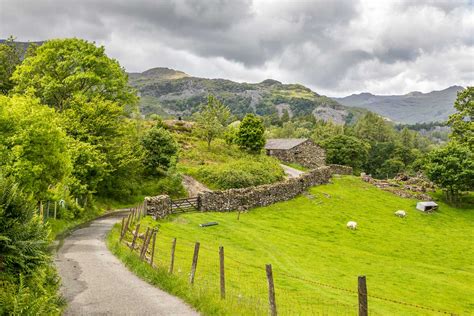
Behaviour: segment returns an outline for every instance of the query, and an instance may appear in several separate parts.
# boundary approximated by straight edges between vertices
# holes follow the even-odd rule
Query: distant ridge
[[[341,98],[332,98],[345,106],[363,108],[379,114],[395,122],[406,124],[410,124],[430,122],[443,121],[447,120],[450,114],[455,113],[454,104],[457,96],[457,92],[464,89],[462,86],[452,86],[443,90],[426,93],[415,91],[402,95],[375,95],[366,92],[358,94],[353,94],[349,96]]]

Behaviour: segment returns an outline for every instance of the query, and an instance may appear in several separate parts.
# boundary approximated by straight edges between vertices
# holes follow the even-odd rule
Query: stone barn
[[[287,139],[268,139],[266,143],[265,148],[267,155],[275,157],[283,162],[292,163],[297,163],[308,168],[314,168],[324,166],[326,157],[325,150],[313,142],[312,140],[304,138],[299,139],[293,138],[289,138]]]

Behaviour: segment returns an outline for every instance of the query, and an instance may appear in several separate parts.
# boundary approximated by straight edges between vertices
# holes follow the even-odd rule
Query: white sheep
[[[349,221],[346,226],[348,226],[346,227],[353,230],[357,229],[357,222],[353,221]]]
[[[394,214],[399,217],[403,218],[407,216],[406,212],[403,210],[397,210]]]

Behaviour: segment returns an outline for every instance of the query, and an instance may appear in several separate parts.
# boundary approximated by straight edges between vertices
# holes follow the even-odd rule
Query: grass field
[[[262,314],[267,314],[267,287],[264,267],[267,262],[273,264],[278,308],[281,315],[304,315],[308,314],[353,315],[357,310],[357,275],[367,275],[370,313],[374,315],[424,315],[443,314],[435,311],[385,301],[374,296],[390,299],[463,315],[474,312],[474,269],[473,262],[474,208],[454,208],[440,202],[440,209],[434,214],[425,214],[415,209],[416,200],[403,199],[378,189],[353,177],[333,178],[333,183],[312,188],[309,193],[290,201],[252,210],[237,217],[237,213],[189,213],[156,222],[147,217],[141,225],[158,225],[160,229],[156,245],[157,264],[164,269],[168,266],[172,238],[177,237],[176,279],[187,280],[195,241],[201,242],[201,248],[194,291],[198,291],[200,298],[207,296],[215,305],[220,314]],[[228,300],[224,303],[218,303],[218,245],[225,246]],[[352,231],[344,227],[349,220],[358,221],[358,230]],[[404,220],[392,214],[399,209],[405,209],[409,214]],[[220,225],[200,229],[199,223],[217,221]],[[207,314],[211,313],[202,303],[196,305]],[[187,299],[192,305],[194,300]]]

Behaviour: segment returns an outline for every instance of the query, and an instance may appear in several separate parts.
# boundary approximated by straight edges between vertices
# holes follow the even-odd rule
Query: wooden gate
[[[172,213],[181,213],[194,211],[199,210],[199,198],[197,197],[193,197],[191,198],[185,198],[181,199],[171,200],[171,207]]]

